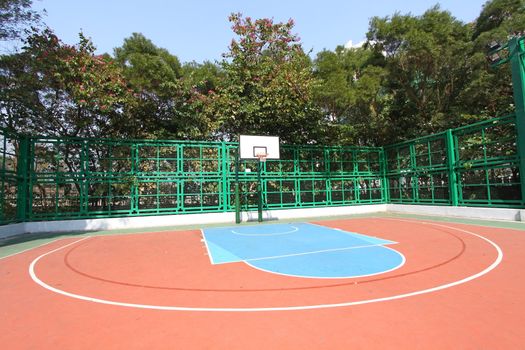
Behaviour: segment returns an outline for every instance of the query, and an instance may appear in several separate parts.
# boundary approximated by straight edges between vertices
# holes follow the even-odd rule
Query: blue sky
[[[34,0],[34,8],[39,10],[45,8],[48,14],[43,19],[65,43],[72,44],[78,42],[78,33],[81,29],[86,36],[91,38],[100,53],[113,53],[113,49],[122,45],[124,38],[128,37],[134,32],[142,33],[156,45],[167,49],[173,54],[177,55],[182,62],[212,60],[220,60],[222,53],[226,52],[233,36],[228,19],[229,13],[236,12],[255,18],[271,18],[282,23],[292,17],[296,23],[294,32],[298,34],[306,51],[313,50],[313,54],[325,49],[333,50],[338,45],[343,45],[351,39],[354,44],[364,40],[370,17],[391,15],[397,12],[419,15],[429,8],[438,3],[462,22],[471,22],[478,16],[486,0],[359,0],[224,0],[186,0],[182,1],[142,0]]]

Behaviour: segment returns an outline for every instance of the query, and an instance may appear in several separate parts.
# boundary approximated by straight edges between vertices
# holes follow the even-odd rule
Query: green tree
[[[489,66],[486,60],[486,47],[488,43],[495,41],[505,44],[510,36],[517,32],[525,32],[525,0],[495,0],[486,2],[479,16],[473,24],[473,48],[468,61],[472,71],[471,79],[459,96],[464,108],[464,113],[471,117],[466,121],[471,122],[481,118],[488,118],[511,113],[514,109],[511,71],[507,65],[496,69]]]
[[[39,13],[31,9],[32,4],[32,0],[0,0],[0,40],[11,40],[20,38],[24,28],[28,27],[30,25],[35,25],[39,23],[41,16]]]
[[[525,0],[492,0],[485,3],[481,12],[474,24],[473,38],[475,39],[487,32],[491,33],[491,35],[498,34],[501,40],[512,33],[523,31],[525,24]]]
[[[0,109],[2,125],[18,131],[44,135],[98,137],[108,136],[125,133],[125,129],[121,127],[121,109],[130,97],[119,68],[106,56],[95,55],[95,49],[92,43],[80,33],[80,44],[74,46],[63,44],[49,28],[41,32],[35,32],[25,40],[25,46],[20,53],[0,57]]]
[[[375,65],[376,58],[374,52],[366,48],[353,48],[347,49],[340,46],[334,51],[324,51],[318,54],[314,63],[316,77],[322,82],[315,88],[315,100],[334,125],[337,132],[331,140],[335,143],[359,145],[363,144],[370,145],[383,143],[387,130],[385,130],[383,121],[389,97],[382,87],[387,72],[383,67]]]
[[[125,74],[130,84],[146,88],[150,90],[158,89],[164,82],[175,82],[180,76],[181,65],[177,57],[171,54],[165,49],[159,48],[143,35],[139,33],[133,33],[131,37],[124,39],[123,46],[114,49],[115,60],[125,68]]]
[[[220,66],[210,61],[207,61],[201,64],[194,62],[185,63],[182,67],[181,71],[185,89],[195,89],[200,93],[204,95],[214,93],[224,76],[223,72]]]
[[[200,106],[200,100],[194,96],[196,92],[184,87],[181,77],[182,67],[177,57],[171,54],[165,49],[159,48],[141,34],[135,33],[130,37],[125,39],[123,46],[115,49],[114,54],[116,60],[122,68],[127,81],[134,94],[134,101],[126,106],[127,119],[135,137],[166,138],[205,138],[209,133],[209,124],[202,114],[198,113]]]
[[[393,95],[387,119],[385,121],[394,140],[408,138],[439,131],[457,125],[463,108],[459,96],[468,84],[473,68],[469,61],[472,47],[470,26],[464,24],[456,19],[447,11],[442,11],[437,5],[420,16],[395,14],[391,17],[380,18],[376,17],[372,18],[367,36],[369,46],[378,54],[383,55],[383,64],[388,73],[384,86],[386,93]]]
[[[269,19],[261,19],[253,20],[249,17],[244,18],[239,14],[232,14],[229,18],[237,38],[233,39],[221,65],[225,75],[221,82],[216,93],[207,97],[206,112],[210,115],[217,116],[219,134],[228,139],[233,139],[241,133],[279,135],[284,142],[294,143],[317,142],[321,140],[325,126],[320,112],[313,101],[313,88],[316,82],[312,75],[311,62],[299,43],[299,38],[291,33],[294,24],[292,20],[285,23],[275,23]]]

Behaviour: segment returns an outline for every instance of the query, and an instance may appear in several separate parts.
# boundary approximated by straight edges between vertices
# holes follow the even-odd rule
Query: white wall
[[[475,219],[495,220],[516,221],[525,221],[525,210],[516,209],[496,208],[472,207],[433,206],[420,205],[387,204],[387,212],[414,214],[443,216],[448,217],[455,217]]]
[[[200,214],[194,214],[116,218],[33,222],[22,223],[0,226],[0,239],[27,233],[38,233],[51,232],[58,233],[96,231],[116,229],[129,229],[193,225],[222,224],[235,224],[235,213],[204,213]],[[463,207],[412,205],[390,204],[376,204],[354,206],[274,210],[263,212],[263,221],[294,219],[378,213],[385,212],[467,218],[476,219],[518,221],[525,221],[525,210],[515,209],[487,208]],[[242,221],[257,221],[257,212],[242,212]]]
[[[370,205],[351,206],[337,207],[323,207],[294,209],[272,210],[263,212],[263,220],[271,220],[296,219],[314,217],[323,217],[347,215],[365,214],[370,213],[385,212],[387,209],[386,204],[374,204]],[[257,221],[258,215],[257,211],[252,212],[243,212],[241,217],[243,221]]]

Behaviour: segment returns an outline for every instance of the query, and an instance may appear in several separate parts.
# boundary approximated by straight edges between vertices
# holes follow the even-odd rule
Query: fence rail
[[[1,183],[0,224],[25,221],[173,214],[234,211],[235,183],[238,176],[243,211],[257,209],[257,162],[241,161],[236,175],[237,143],[140,140],[119,140],[37,137],[29,137],[0,130]],[[519,166],[520,157],[517,151],[516,116],[510,115],[384,147],[361,147],[281,146],[281,160],[268,160],[262,164],[261,181],[264,208],[273,209],[388,203],[509,207],[525,207],[525,202],[520,193]]]
[[[517,135],[515,114],[493,119],[440,133],[385,147],[387,162],[387,172],[386,176],[389,187],[389,201],[393,203],[500,207],[523,207],[525,202],[520,193],[519,155],[517,151]]]
[[[18,204],[21,204],[20,188],[24,186],[24,178],[17,174],[22,173],[18,159],[18,155],[20,152],[20,137],[16,134],[0,130],[0,194],[1,198],[0,203],[0,224],[10,223],[17,221],[20,216],[24,216],[18,210]]]

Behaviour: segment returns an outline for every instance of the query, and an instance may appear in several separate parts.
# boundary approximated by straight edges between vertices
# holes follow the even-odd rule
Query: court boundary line
[[[421,221],[429,221],[439,223],[457,224],[510,230],[525,231],[525,222],[493,219],[473,218],[465,218],[450,216],[446,216],[427,214],[415,214],[390,211],[384,212],[381,216],[381,212],[354,214],[322,216],[314,216],[306,218],[290,219],[283,219],[278,221],[284,223],[293,223],[302,222],[306,219],[314,221],[329,221],[342,220],[365,219],[411,219]],[[171,226],[147,227],[127,229],[109,229],[80,232],[76,235],[65,237],[59,237],[50,242],[44,243],[28,248],[0,257],[0,260],[17,255],[62,239],[74,238],[87,233],[91,233],[95,236],[105,236],[155,233],[174,231],[197,231],[201,230],[203,226],[211,228],[235,228],[239,226],[223,225],[226,223],[214,223],[205,225],[189,224]],[[269,224],[265,222],[261,223],[243,222],[241,226],[252,226]],[[0,246],[0,250],[11,245]],[[308,222],[309,224],[323,226],[312,222]],[[25,235],[25,234],[12,236],[17,237]]]
[[[200,229],[202,241],[204,241],[204,244],[206,248],[207,254],[209,258],[212,265],[216,265],[217,264],[213,261],[213,257],[210,251],[207,240],[205,236],[204,230],[202,229]]]
[[[352,236],[356,235],[358,236],[362,236],[374,238],[384,241],[388,241],[388,243],[383,243],[384,245],[397,244],[399,243],[391,240],[387,240],[383,238],[375,236],[360,233],[356,232],[346,231],[345,229],[327,226],[326,226],[319,224],[307,222],[306,224],[319,227],[326,229],[329,229],[334,230],[346,235]],[[367,239],[365,238],[359,238],[365,241],[367,241]]]
[[[390,219],[392,220],[407,221],[415,224],[419,223],[439,226],[466,233],[475,236],[488,243],[496,250],[497,254],[496,258],[489,266],[477,273],[458,280],[434,287],[412,292],[399,294],[391,296],[378,298],[339,303],[306,305],[281,307],[261,307],[233,308],[221,307],[217,308],[209,307],[191,307],[155,305],[128,303],[108,300],[80,295],[67,292],[53,287],[40,280],[34,271],[36,263],[43,257],[91,237],[87,237],[43,254],[33,260],[29,267],[29,273],[33,281],[48,290],[62,295],[81,300],[115,306],[164,311],[217,312],[257,312],[280,311],[287,311],[310,310],[354,306],[402,299],[414,296],[432,293],[446,289],[472,281],[485,275],[492,271],[501,263],[504,255],[502,249],[495,243],[489,239],[473,232],[463,229],[445,225],[437,224],[430,222],[412,220]]]
[[[202,238],[205,242],[212,265],[246,262],[252,261],[276,259],[297,256],[343,250],[372,247],[377,246],[383,246],[397,244],[399,243],[397,242],[375,236],[371,236],[359,233],[346,231],[342,229],[306,222],[299,222],[300,225],[319,227],[327,230],[331,230],[363,241],[371,244],[361,246],[345,247],[305,252],[255,258],[244,259],[240,258],[237,260],[216,263],[213,259],[211,252],[208,245],[204,229],[201,229]],[[255,236],[267,236],[282,235],[294,232],[300,232],[300,227],[295,226],[290,223],[283,223],[281,224],[272,224],[275,225],[288,225],[294,228],[296,230],[284,233],[272,234],[247,234],[241,235],[246,237]],[[335,277],[323,277],[303,276],[306,278],[349,278],[360,277],[362,276]],[[366,238],[374,238],[385,242],[381,244],[373,244]],[[402,264],[394,269],[401,267],[404,263],[406,259],[401,253],[394,249],[390,249],[403,256],[403,260]],[[297,277],[304,277],[299,275],[292,275],[282,274],[286,276]],[[236,234],[232,228],[226,228],[226,230]],[[272,273],[272,271],[260,269],[263,271]],[[258,268],[249,264],[249,266],[257,269]],[[361,275],[364,276],[371,276],[376,274],[371,274],[369,275]],[[391,271],[393,269],[382,272],[383,273]]]
[[[266,260],[276,259],[289,257],[306,255],[313,254],[329,252],[336,251],[348,250],[373,247],[380,246],[384,246],[381,244],[369,244],[371,245],[355,246],[346,247],[338,248],[333,248],[321,250],[306,252],[288,254],[273,256],[263,257],[257,258],[243,259],[242,261],[244,262]],[[393,244],[399,244],[396,242],[394,243],[390,243]]]
[[[374,273],[364,275],[360,275],[341,277],[334,277],[312,276],[298,275],[281,273],[270,270],[267,270],[251,264],[249,262],[253,260],[248,260],[242,261],[247,265],[254,269],[268,273],[284,276],[291,277],[303,278],[316,279],[346,279],[355,278],[368,277],[386,273],[396,270],[400,268],[405,265],[406,261],[404,254],[392,248],[381,245],[372,245],[368,246],[356,247],[354,248],[379,247],[383,247],[390,250],[394,251],[402,257],[402,260],[400,264],[391,269]],[[341,249],[344,250],[352,249],[352,247],[345,249]],[[257,260],[263,260],[262,258]]]
[[[60,237],[62,238],[57,238],[52,240],[33,247],[30,247],[20,251],[1,257],[0,256],[0,260],[1,260],[14,256],[30,251],[36,249],[40,248],[53,243],[56,242],[70,238],[72,237]]]
[[[247,236],[273,236],[289,234],[300,231],[299,230],[299,228],[293,225],[284,223],[280,223],[282,224],[272,224],[275,225],[288,225],[293,228],[294,228],[294,230],[283,232],[274,233],[264,234],[248,234],[237,232],[233,229],[230,229],[230,232],[236,235]],[[252,226],[255,227],[260,227],[258,226]],[[267,225],[270,226],[272,225]]]

